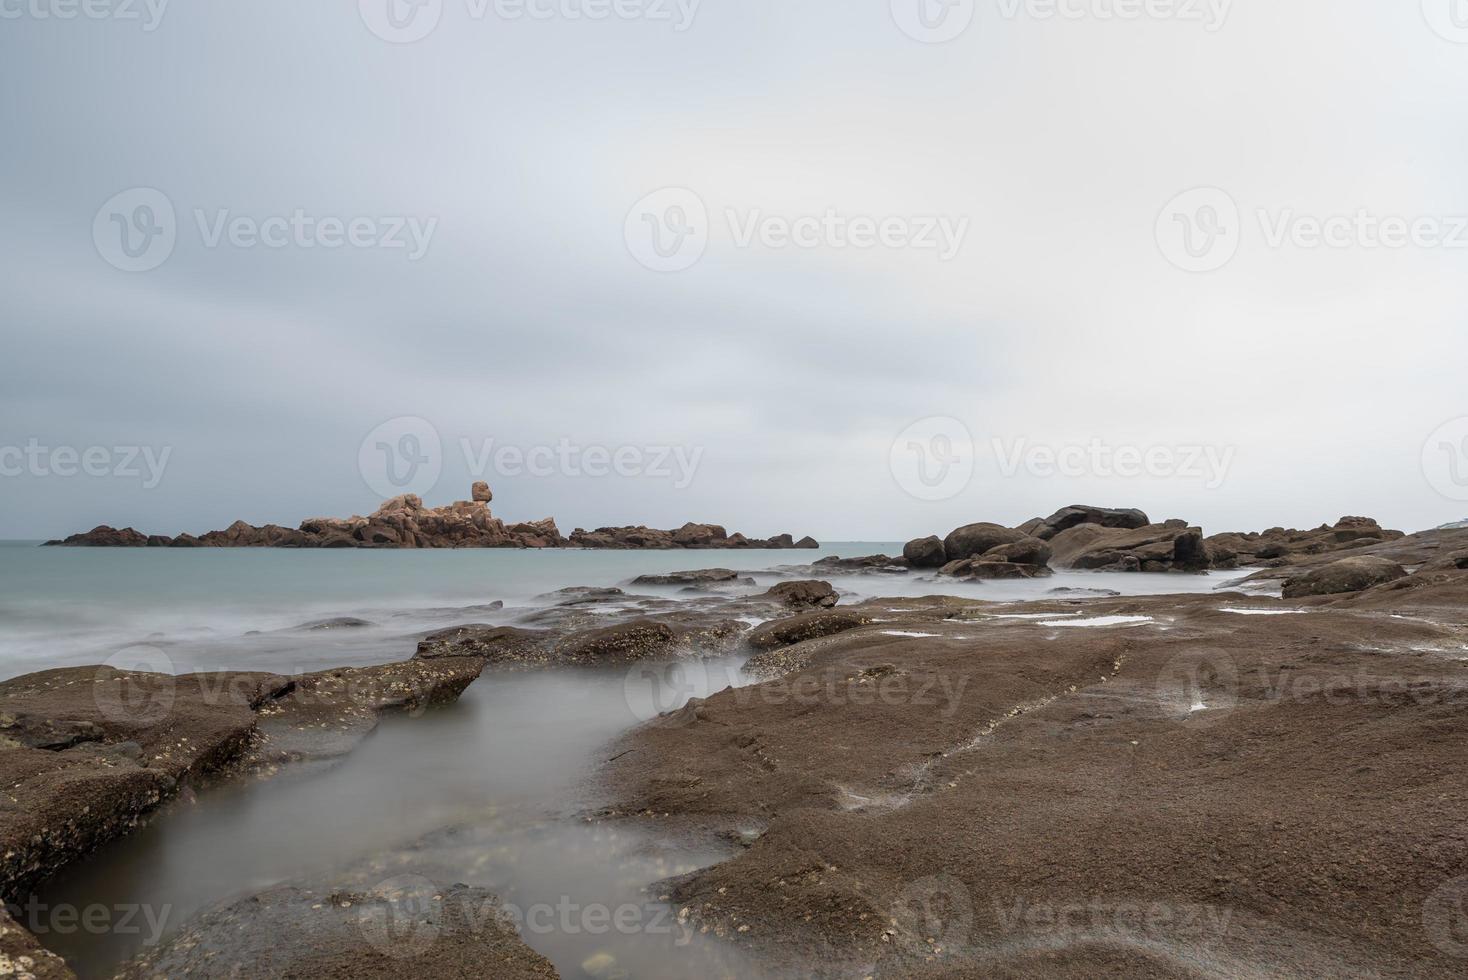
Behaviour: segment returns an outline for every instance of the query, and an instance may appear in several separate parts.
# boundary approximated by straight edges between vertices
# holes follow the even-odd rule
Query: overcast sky
[[[497,515],[579,526],[712,520],[747,533],[890,540],[990,519],[1012,524],[1075,501],[1137,507],[1218,530],[1312,525],[1356,513],[1412,530],[1468,516],[1468,327],[1468,25],[1451,0],[1148,0],[1063,0],[1057,18],[1043,0],[702,0],[529,0],[484,6],[477,0],[260,0],[232,4],[0,0],[0,471],[0,538],[47,538],[105,523],[167,533],[367,511],[398,484],[437,504],[464,497],[477,472],[495,487]]]

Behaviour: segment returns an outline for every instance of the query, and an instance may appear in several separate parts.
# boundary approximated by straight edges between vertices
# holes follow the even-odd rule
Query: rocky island
[[[531,549],[560,548],[615,549],[772,549],[819,548],[818,542],[808,536],[797,541],[787,533],[768,539],[751,538],[739,533],[729,534],[722,526],[690,522],[673,531],[640,526],[574,530],[568,539],[560,533],[554,519],[507,524],[489,511],[494,495],[486,482],[474,483],[470,499],[435,508],[427,507],[419,496],[410,493],[389,499],[370,516],[307,519],[294,529],[274,524],[255,526],[238,520],[227,528],[198,535],[148,535],[131,528],[116,529],[105,525],[63,539],[47,541],[47,546],[112,547],[415,548],[508,548]]]

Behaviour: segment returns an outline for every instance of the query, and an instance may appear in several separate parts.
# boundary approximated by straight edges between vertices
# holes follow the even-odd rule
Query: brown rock
[[[1001,545],[1012,543],[1023,539],[1025,535],[1013,529],[990,523],[977,523],[955,529],[943,541],[945,555],[950,562],[979,556]]]
[[[1401,565],[1387,559],[1370,556],[1355,556],[1329,563],[1304,575],[1286,580],[1283,592],[1285,598],[1331,595],[1359,591],[1407,577],[1408,573]]]
[[[942,540],[935,535],[910,541],[904,547],[903,556],[913,568],[940,568],[948,561]]]
[[[825,608],[835,607],[839,600],[839,596],[830,583],[818,580],[799,580],[782,582],[774,586],[765,593],[766,597],[791,607],[800,607],[813,606]]]
[[[748,637],[749,644],[757,649],[770,650],[808,640],[844,632],[867,624],[871,621],[863,615],[849,612],[827,611],[800,615],[763,624],[752,631]]]

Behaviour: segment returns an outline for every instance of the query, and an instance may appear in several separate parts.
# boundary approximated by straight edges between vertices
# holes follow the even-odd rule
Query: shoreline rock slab
[[[417,875],[407,874],[376,882],[353,880],[332,884],[284,885],[209,910],[192,919],[177,935],[124,966],[117,980],[151,980],[168,977],[232,980],[239,977],[316,978],[377,978],[389,980],[410,976],[457,978],[494,977],[509,980],[554,980],[558,975],[549,961],[525,944],[491,892],[462,884],[442,886]]]

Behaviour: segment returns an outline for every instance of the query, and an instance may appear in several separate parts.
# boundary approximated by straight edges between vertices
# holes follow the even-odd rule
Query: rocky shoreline
[[[371,515],[346,518],[311,518],[295,529],[273,524],[255,526],[238,520],[227,528],[201,534],[149,535],[131,528],[118,529],[105,525],[61,539],[46,541],[45,546],[97,547],[252,548],[375,548],[398,549],[437,548],[504,548],[527,549],[566,548],[605,549],[815,549],[820,545],[809,536],[797,541],[787,533],[766,540],[728,532],[721,525],[689,523],[673,531],[640,526],[574,530],[568,538],[561,534],[553,518],[509,524],[493,516],[489,506],[494,496],[487,484],[480,482],[471,487],[471,499],[429,509],[418,495],[408,494],[390,499]]]
[[[1274,528],[1261,533],[1226,533],[1205,537],[1202,528],[1177,519],[1154,524],[1141,510],[1072,505],[1046,518],[1035,518],[1015,528],[981,522],[956,529],[943,538],[935,536],[913,540],[905,546],[902,561],[911,567],[936,569],[942,575],[971,579],[1040,577],[1051,573],[1052,567],[1064,569],[1131,572],[1194,572],[1286,564],[1299,558],[1362,548],[1401,539],[1404,532],[1384,530],[1371,518],[1351,517],[1308,531]]]
[[[979,523],[908,544],[903,557],[830,558],[762,573],[781,579],[761,593],[744,572],[715,568],[638,578],[628,587],[683,588],[682,599],[609,588],[567,588],[505,624],[467,623],[421,635],[411,661],[287,677],[263,673],[121,674],[106,667],[54,669],[0,683],[0,899],[16,903],[41,880],[133,828],[189,787],[343,755],[370,733],[382,713],[450,702],[486,671],[613,668],[741,654],[755,683],[693,700],[630,731],[605,753],[603,821],[712,833],[741,844],[735,858],[659,885],[681,923],[781,969],[812,976],[963,977],[1461,976],[1455,918],[1468,894],[1468,769],[1468,528],[1403,535],[1357,517],[1313,530],[1206,536],[1184,522],[1152,523],[1140,512],[1077,507],[1013,528]],[[290,884],[206,912],[122,970],[125,977],[224,975],[225,964],[273,975],[397,976],[406,968],[443,976],[556,976],[494,912],[494,894],[447,884],[430,897],[434,941],[407,960],[386,954],[359,927],[364,910],[401,908],[376,870]],[[1259,566],[1225,593],[1131,597],[1063,587],[1029,603],[997,603],[945,595],[846,603],[822,574],[1004,578],[1049,575],[1055,568],[1172,573]],[[0,964],[19,976],[71,976],[16,923],[0,915]]]

